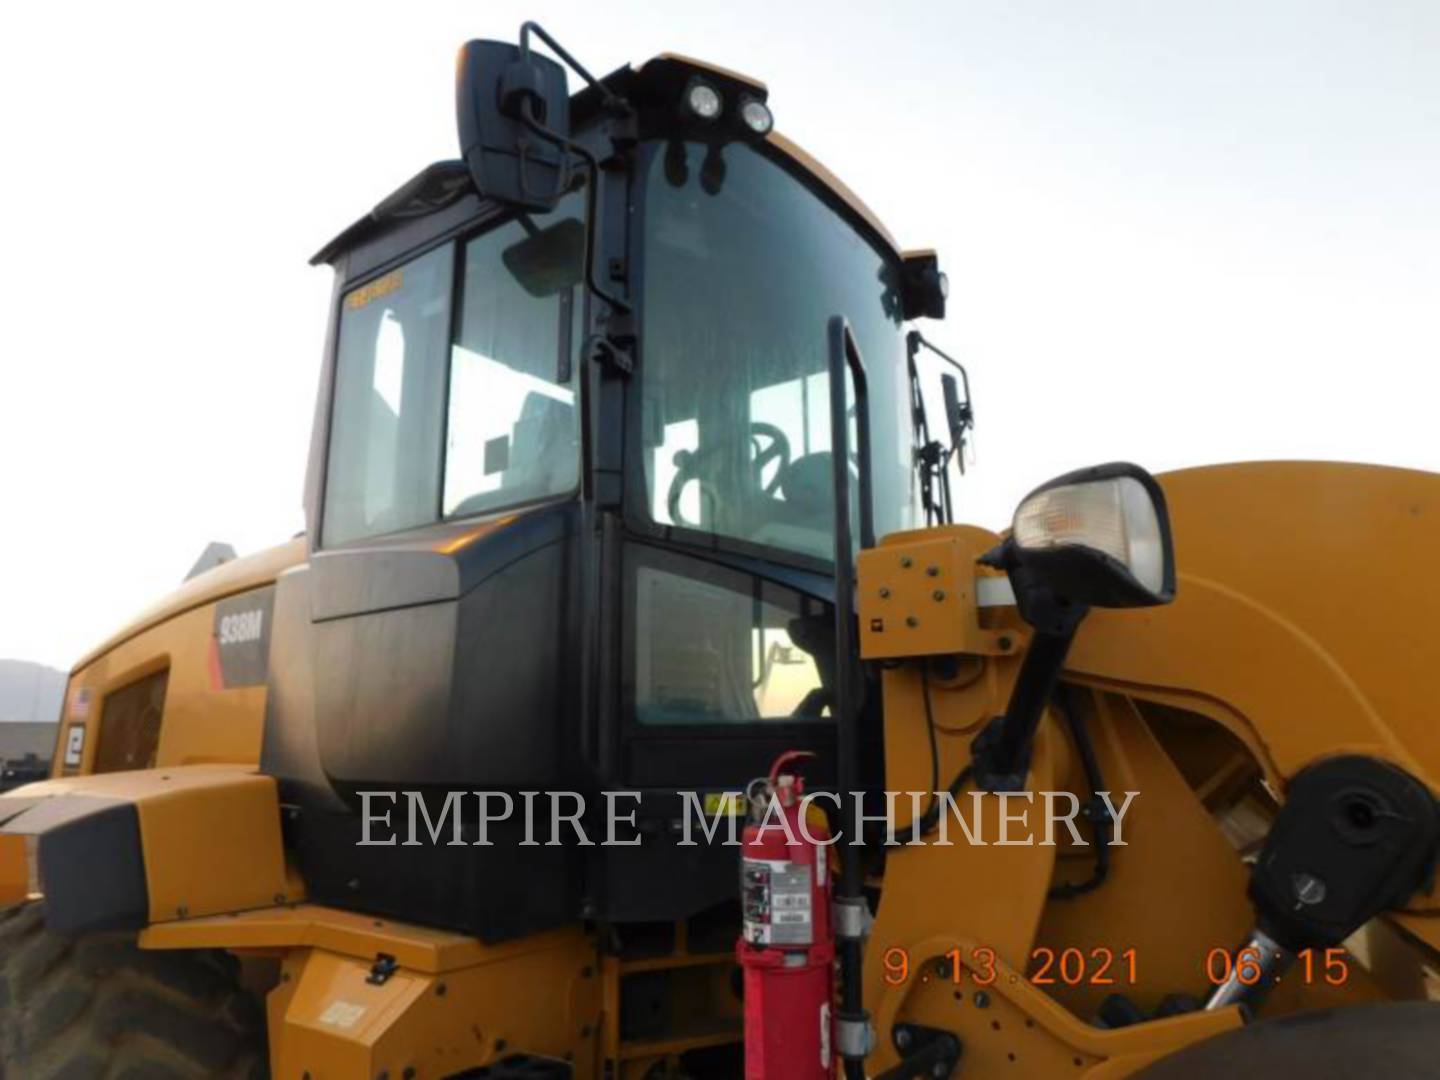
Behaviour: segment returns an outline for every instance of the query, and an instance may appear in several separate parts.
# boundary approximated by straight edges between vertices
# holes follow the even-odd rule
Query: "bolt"
[[[278,893],[273,896],[273,903],[277,905],[283,905],[287,899],[283,893]]]
[[[1012,647],[1012,639],[1008,636],[1003,635],[998,638],[997,645],[1003,651],[1009,651]]]
[[[440,981],[436,986],[436,995],[442,997],[446,995],[448,989],[446,983]]]
[[[898,1049],[902,1051],[907,1050],[912,1041],[912,1035],[908,1028],[901,1027],[896,1029],[895,1036],[895,1043]]]
[[[1300,905],[1311,906],[1324,902],[1327,892],[1327,888],[1325,882],[1313,874],[1305,873],[1300,873],[1291,878],[1295,896]]]
[[[941,603],[945,598],[946,594],[943,589],[936,589],[932,594],[934,600]]]
[[[919,626],[919,621],[915,616],[911,615],[906,617],[906,626],[912,628]]]
[[[940,571],[938,565],[929,565],[926,569],[927,575],[933,577],[938,576]]]
[[[900,560],[900,567],[909,569],[913,563],[911,556],[902,556]]]
[[[881,599],[888,599],[892,593],[888,587],[881,587],[879,590],[879,595]]]
[[[503,1038],[497,1038],[494,1042],[494,1049],[496,1053],[502,1052],[506,1049],[507,1043]]]
[[[977,1007],[982,1009],[988,1007],[990,1001],[988,992],[981,990],[977,990],[974,995],[974,1002]]]

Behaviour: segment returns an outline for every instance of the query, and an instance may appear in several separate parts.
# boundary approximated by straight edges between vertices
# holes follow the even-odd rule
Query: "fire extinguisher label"
[[[761,860],[743,859],[742,873],[745,938],[753,944],[806,945],[813,943],[812,883],[809,868],[803,864],[779,860]]]

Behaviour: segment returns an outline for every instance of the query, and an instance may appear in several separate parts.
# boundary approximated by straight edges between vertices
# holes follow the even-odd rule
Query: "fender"
[[[1083,627],[1067,662],[1067,678],[1185,707],[1218,720],[1249,745],[1278,786],[1319,756],[1354,752],[1385,758],[1440,792],[1440,741],[1433,736],[1438,713],[1431,682],[1440,659],[1440,634],[1429,620],[1440,613],[1440,576],[1432,568],[1440,545],[1440,474],[1361,465],[1281,462],[1208,467],[1166,474],[1160,478],[1170,505],[1179,574],[1177,598],[1168,606],[1129,612],[1096,610]]]
[[[125,929],[296,902],[304,898],[303,884],[287,875],[276,783],[248,765],[195,765],[62,778],[27,785],[0,796],[0,882],[7,890],[0,902],[15,902],[43,892],[48,928],[63,933]]]
[[[1440,547],[1440,474],[1356,464],[1277,462],[1195,468],[1161,476],[1174,525],[1179,586],[1173,605],[1136,612],[1093,612],[1068,658],[1067,680],[1193,711],[1222,724],[1246,744],[1277,794],[1297,772],[1320,757],[1357,752],[1390,761],[1440,795],[1440,714],[1433,682],[1440,663],[1440,577],[1434,566]],[[1434,887],[1388,918],[1432,947],[1440,950],[1440,897]]]

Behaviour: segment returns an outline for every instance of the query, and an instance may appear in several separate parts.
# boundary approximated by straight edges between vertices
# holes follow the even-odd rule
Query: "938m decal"
[[[217,638],[220,645],[224,646],[258,641],[262,636],[267,612],[259,607],[254,609],[222,616],[218,620]]]
[[[210,648],[209,663],[212,688],[219,690],[247,686],[265,685],[268,673],[268,655],[274,587],[269,586],[231,597],[216,603]]]

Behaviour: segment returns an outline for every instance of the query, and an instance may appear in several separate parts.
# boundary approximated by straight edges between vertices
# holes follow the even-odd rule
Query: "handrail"
[[[859,752],[859,660],[855,616],[855,558],[851,536],[849,425],[846,389],[848,372],[854,384],[859,482],[859,527],[861,547],[875,546],[870,461],[870,424],[868,382],[861,354],[845,317],[837,314],[829,320],[829,376],[834,523],[835,713],[842,832],[859,820],[858,764]],[[854,932],[839,939],[841,998],[837,1019],[844,1024],[867,1028],[862,992],[863,940]],[[841,875],[836,901],[854,909],[864,903],[860,853],[855,843],[860,837],[846,835],[841,850]],[[863,1055],[852,1050],[842,1055],[846,1078],[864,1078]]]

